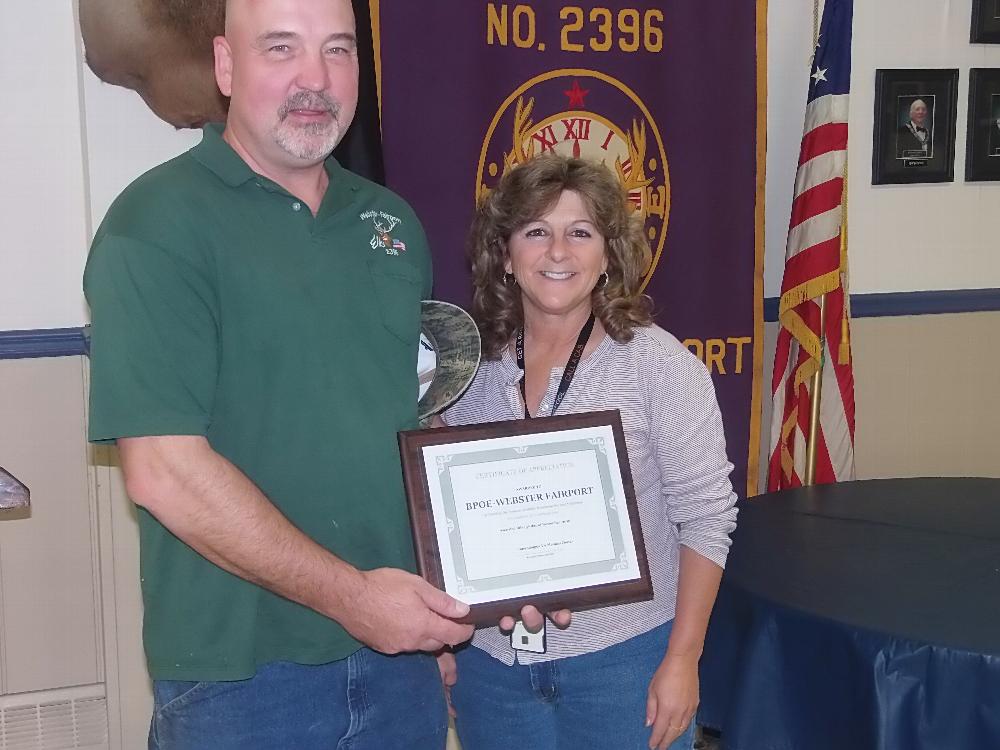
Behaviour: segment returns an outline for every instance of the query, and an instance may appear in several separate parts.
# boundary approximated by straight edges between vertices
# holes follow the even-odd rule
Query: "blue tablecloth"
[[[1000,479],[915,479],[856,482],[775,493],[743,502],[727,570],[709,628],[701,669],[702,695],[699,722],[722,731],[725,750],[957,750],[1000,747]]]

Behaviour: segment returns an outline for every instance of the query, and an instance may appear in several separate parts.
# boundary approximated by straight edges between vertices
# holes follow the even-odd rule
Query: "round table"
[[[771,493],[742,502],[729,560],[708,632],[702,664],[702,701],[698,721],[721,731],[725,750],[958,750],[1000,747],[1000,479],[923,478],[850,482]]]

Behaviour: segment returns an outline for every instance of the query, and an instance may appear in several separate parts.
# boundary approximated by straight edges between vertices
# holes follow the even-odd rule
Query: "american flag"
[[[810,419],[809,382],[820,367],[823,379],[817,440],[815,483],[827,483],[854,478],[854,442],[855,420],[854,387],[849,334],[849,298],[847,294],[846,217],[846,173],[853,0],[826,0],[813,64],[788,236],[779,310],[780,325],[772,383],[773,404],[768,482],[768,491],[801,486],[805,477],[806,453]],[[822,317],[825,337],[821,335],[821,296],[826,295]]]

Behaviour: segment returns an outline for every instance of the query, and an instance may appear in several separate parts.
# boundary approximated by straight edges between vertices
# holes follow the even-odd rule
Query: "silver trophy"
[[[25,485],[2,467],[0,467],[0,510],[4,510],[30,507],[30,492],[27,486]]]

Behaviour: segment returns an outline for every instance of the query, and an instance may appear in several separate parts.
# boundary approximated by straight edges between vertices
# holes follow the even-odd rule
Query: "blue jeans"
[[[149,750],[386,750],[394,748],[444,750],[448,721],[442,685],[434,657],[423,654],[384,656],[365,647],[344,660],[316,666],[279,662],[261,666],[252,679],[228,682],[154,681],[154,710],[149,739]]]
[[[457,682],[450,693],[457,716],[456,727],[464,750],[510,750],[515,747],[536,750],[647,750],[652,729],[644,727],[648,686],[665,653],[672,622],[624,642],[590,654],[527,665],[507,666],[476,647],[466,647],[457,653]],[[670,746],[670,750],[692,750],[694,739],[694,723]]]

